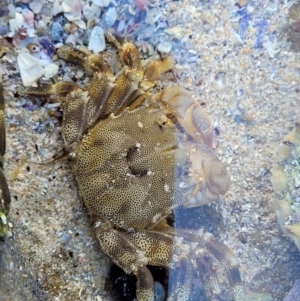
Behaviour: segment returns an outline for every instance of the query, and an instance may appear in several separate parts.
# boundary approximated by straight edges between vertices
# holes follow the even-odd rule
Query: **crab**
[[[92,78],[88,86],[83,88],[73,82],[60,82],[49,84],[41,84],[25,89],[28,95],[53,98],[61,102],[63,114],[61,131],[64,144],[63,150],[56,156],[55,160],[68,157],[82,198],[91,218],[91,222],[102,251],[117,265],[127,273],[133,273],[137,278],[136,297],[138,301],[154,301],[156,288],[153,278],[147,266],[151,265],[171,268],[176,270],[168,300],[177,300],[186,301],[190,299],[194,275],[201,270],[208,296],[213,296],[219,293],[217,274],[213,261],[218,260],[224,269],[236,300],[241,300],[244,295],[240,274],[232,253],[223,243],[217,241],[210,235],[188,229],[175,229],[169,225],[166,218],[179,206],[195,207],[211,203],[227,192],[230,184],[230,177],[225,166],[213,152],[213,127],[210,118],[189,91],[175,85],[166,88],[159,92],[151,93],[159,76],[172,69],[174,62],[170,56],[162,57],[143,66],[137,46],[128,41],[118,39],[109,31],[105,37],[117,50],[123,68],[117,74],[110,65],[105,55],[87,54],[68,46],[63,46],[56,51],[59,58],[82,67]],[[5,138],[1,133],[1,156],[4,152],[3,145]]]

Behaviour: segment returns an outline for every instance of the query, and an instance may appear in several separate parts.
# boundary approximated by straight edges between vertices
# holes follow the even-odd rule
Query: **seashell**
[[[64,0],[62,3],[62,8],[64,13],[70,13],[77,17],[80,16],[81,16],[81,12],[84,5],[84,2],[80,0]]]
[[[55,16],[62,12],[63,12],[62,6],[61,5],[59,1],[60,0],[54,0],[52,8],[52,15]]]
[[[46,66],[45,65],[44,71],[45,69],[44,77],[47,79],[51,78],[57,74],[59,69],[59,66],[54,63],[51,63]]]
[[[48,65],[53,63],[53,62],[49,56],[48,56],[46,52],[41,50],[39,53],[35,54],[32,55],[37,58],[40,62],[41,64],[44,68],[45,71],[45,67],[48,66]]]
[[[12,3],[7,6],[7,7],[9,11],[9,16],[10,18],[14,18],[15,17],[16,9],[15,5],[13,5]]]
[[[27,24],[31,27],[33,27],[34,23],[34,13],[30,10],[26,8],[22,10],[22,14]]]
[[[72,13],[64,13],[64,15],[68,20],[72,22],[78,20],[82,19],[81,18],[81,15],[77,16],[79,15],[75,15]]]
[[[79,19],[81,20],[74,20],[73,23],[75,24],[80,28],[84,30],[86,30],[87,26],[86,28],[86,24],[83,20]]]
[[[34,53],[38,53],[40,50],[40,48],[37,44],[33,43],[29,43],[26,47],[31,54]]]
[[[89,19],[87,22],[87,29],[91,29],[90,30],[94,28],[96,25],[96,19]]]
[[[126,25],[126,24],[125,20],[121,19],[119,22],[117,29],[117,33],[118,31],[119,33],[123,31],[125,29]]]
[[[172,47],[172,43],[171,43],[167,41],[162,41],[164,42],[160,42],[157,47],[157,50],[162,53],[168,53],[170,52]]]
[[[154,9],[147,11],[146,17],[145,19],[145,23],[150,25],[154,25],[156,21],[157,22],[158,21],[162,14],[161,11],[155,8]]]
[[[93,0],[93,4],[94,4],[101,7],[106,7],[110,4],[110,0]]]
[[[148,3],[148,0],[135,0],[135,4],[137,8],[141,10],[145,10]]]
[[[98,53],[104,50],[106,46],[104,34],[103,29],[99,26],[95,26],[92,31],[91,34],[89,42],[88,49],[93,51],[94,53]]]
[[[84,5],[83,10],[83,14],[84,16],[88,21],[92,19],[99,18],[101,14],[101,8],[98,6],[92,3],[91,5],[88,4]]]
[[[61,5],[62,9],[64,13],[67,12],[71,12],[72,10],[72,5],[73,7],[72,2],[74,1],[70,0],[64,0]]]
[[[24,86],[31,86],[35,84],[36,80],[43,76],[45,71],[42,65],[39,60],[33,57],[28,53],[20,53],[17,58],[17,62],[18,66],[21,76],[22,81]]]
[[[106,23],[107,26],[110,27],[114,25],[116,20],[117,20],[117,12],[115,8],[116,7],[112,7],[108,8],[106,12],[104,14],[104,19]]]
[[[55,49],[55,48],[51,40],[46,36],[43,36],[39,38],[39,42],[43,47],[46,51],[48,56],[51,57],[54,55]]]
[[[77,36],[76,34],[70,34],[67,38],[65,42],[67,45],[74,47],[76,46]]]
[[[21,13],[17,13],[16,11],[15,17],[14,19],[10,19],[9,22],[10,31],[13,32],[15,32],[24,25],[25,20],[23,15]]]
[[[63,28],[60,23],[56,22],[53,22],[51,27],[51,31],[52,39],[54,42],[62,42],[62,37],[64,32]]]
[[[41,10],[43,6],[46,2],[45,0],[35,0],[30,3],[29,4],[30,9],[36,14],[40,13]]]
[[[27,36],[30,37],[35,37],[36,36],[36,32],[34,28],[33,27],[31,28],[27,28]]]

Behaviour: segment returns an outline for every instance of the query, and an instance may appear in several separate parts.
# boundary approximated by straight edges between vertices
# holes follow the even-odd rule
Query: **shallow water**
[[[300,254],[294,242],[284,235],[277,219],[278,199],[271,182],[272,168],[278,164],[285,165],[288,172],[290,194],[294,201],[293,212],[281,221],[287,225],[297,223],[297,205],[299,201],[299,157],[282,162],[277,150],[281,143],[300,118],[299,99],[299,9],[290,2],[250,2],[239,7],[234,1],[147,1],[146,9],[137,9],[138,1],[111,1],[109,6],[89,11],[87,7],[72,10],[71,15],[78,15],[79,30],[67,20],[63,13],[53,16],[53,2],[43,4],[41,11],[33,14],[35,22],[33,26],[38,36],[48,36],[53,42],[89,46],[89,32],[84,29],[80,20],[91,26],[86,20],[97,16],[96,24],[107,30],[109,23],[121,35],[125,34],[135,41],[144,58],[157,54],[155,50],[169,51],[176,61],[172,74],[164,75],[155,88],[160,89],[170,81],[174,81],[192,92],[213,120],[214,132],[214,150],[220,160],[226,164],[231,177],[230,190],[212,205],[194,209],[182,208],[175,213],[175,226],[181,228],[203,229],[233,250],[240,270],[246,293],[253,292],[270,295],[274,301],[290,301],[287,296],[295,281],[300,278]],[[0,300],[115,300],[117,287],[134,297],[134,285],[119,271],[109,273],[111,263],[101,252],[90,225],[88,214],[81,201],[67,160],[62,160],[46,166],[28,163],[49,161],[63,146],[59,130],[59,121],[49,115],[57,115],[55,105],[46,103],[31,97],[21,97],[19,88],[22,84],[16,61],[17,54],[15,50],[31,43],[40,43],[35,37],[22,37],[23,30],[15,30],[11,35],[7,22],[15,18],[14,8],[32,11],[40,1],[0,2],[1,33],[11,37],[2,36],[2,45],[10,49],[1,54],[0,70],[3,74],[6,105],[7,149],[5,157],[5,170],[12,197],[11,211],[8,217],[10,237],[0,247],[0,263],[4,271],[0,276]],[[74,80],[81,84],[87,82],[84,72],[60,61],[59,75],[64,80]],[[223,293],[219,300],[233,300],[225,278],[221,273],[220,280]],[[195,279],[193,300],[205,300],[203,286]],[[157,270],[155,279],[163,283],[167,292],[167,272]],[[106,280],[107,275],[118,284],[112,287]],[[54,30],[51,26],[54,21],[62,26]],[[26,33],[34,34],[31,27]]]

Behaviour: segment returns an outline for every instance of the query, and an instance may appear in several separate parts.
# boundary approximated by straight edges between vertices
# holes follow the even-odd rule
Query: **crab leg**
[[[205,249],[210,253],[221,263],[225,270],[229,284],[233,289],[234,296],[236,301],[243,300],[244,294],[243,284],[242,283],[239,270],[236,264],[233,254],[227,246],[222,243],[215,240],[211,234],[207,233],[202,238],[202,234],[199,234],[195,231],[188,230],[182,229],[176,229],[175,235],[179,237],[183,237],[186,245],[190,244],[187,242],[198,242],[199,249]],[[208,284],[209,290],[213,292],[213,291],[218,290],[218,282],[216,278],[215,273],[211,273],[211,269],[209,269],[210,277],[207,279],[212,282]],[[203,266],[203,263],[197,259],[199,267]],[[201,259],[198,255],[196,250],[196,256]]]
[[[124,234],[112,228],[111,224],[98,216],[93,221],[95,232],[103,252],[109,256],[113,262],[122,268],[126,273],[134,273],[137,278],[137,290],[136,288],[137,301],[154,301],[154,283],[152,275],[146,266],[148,262],[145,252],[141,249]]]
[[[219,288],[217,276],[212,267],[212,263],[208,261],[208,259],[203,257],[203,250],[211,254],[221,263],[224,268],[230,285],[233,289],[235,300],[242,300],[244,293],[243,287],[238,267],[236,265],[233,254],[225,245],[213,239],[212,235],[206,234],[203,236],[194,231],[181,229],[176,230],[169,228],[161,232],[150,230],[139,231],[134,233],[128,234],[128,238],[138,247],[145,252],[148,264],[158,266],[170,267],[178,264],[181,268],[178,275],[175,271],[175,283],[171,300],[179,300],[184,301],[189,300],[189,296],[190,292],[192,275],[192,265],[191,261],[194,262],[203,274],[207,289],[212,295],[219,293]],[[191,251],[192,247],[196,251]],[[187,255],[189,259],[187,262]]]
[[[97,72],[99,71],[107,73],[111,73],[111,69],[103,57],[97,54],[86,54],[83,52],[69,46],[63,46],[59,48],[58,48],[56,52],[57,55],[62,59],[75,65],[79,65],[80,66],[89,73]]]
[[[52,97],[52,95],[55,99],[58,97],[65,96],[71,92],[80,88],[76,83],[72,82],[57,82],[59,83],[51,84],[41,84],[36,87],[29,87],[24,90],[24,91],[27,95],[41,97]]]
[[[7,223],[6,218],[9,212],[10,206],[11,201],[10,194],[6,179],[4,174],[3,165],[3,157],[5,153],[6,149],[6,144],[5,121],[5,110],[3,87],[2,76],[0,72],[0,239],[5,239],[7,232]]]

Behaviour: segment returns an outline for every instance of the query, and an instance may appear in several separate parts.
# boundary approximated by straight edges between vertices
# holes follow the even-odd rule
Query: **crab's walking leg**
[[[41,84],[36,87],[29,87],[24,90],[24,93],[31,96],[44,97],[52,97],[50,96],[58,97],[65,96],[71,92],[75,90],[80,89],[78,85],[76,83],[72,82],[58,82],[54,84]]]
[[[105,60],[101,55],[95,54],[86,54],[81,51],[76,49],[69,46],[63,46],[59,48],[58,48],[56,52],[58,56],[62,59],[75,65],[79,65],[80,66],[86,71],[89,73],[97,72],[99,71],[107,73],[107,72],[111,72],[111,69]]]
[[[129,105],[129,110],[131,111],[133,110],[141,104],[145,99],[149,98],[150,94],[149,95],[148,90],[152,88],[154,85],[154,81],[163,73],[168,71],[173,67],[174,63],[173,59],[170,57],[166,57],[155,61],[151,61],[150,63],[145,66],[143,79],[140,83],[139,85],[141,90],[145,92],[137,98],[130,104]]]
[[[244,292],[243,285],[238,267],[236,264],[234,256],[230,249],[222,243],[215,240],[212,235],[208,233],[203,237],[195,231],[188,230],[182,229],[177,229],[174,235],[181,237],[184,239],[186,245],[190,245],[190,243],[198,242],[199,249],[205,249],[211,254],[221,263],[225,270],[230,287],[233,289],[234,297],[236,301],[243,300],[244,296]],[[212,291],[218,290],[218,282],[215,274],[208,270],[209,271],[208,284],[209,291],[214,292]],[[200,268],[203,266],[203,262],[197,260]],[[170,229],[171,233],[175,230],[174,229]],[[200,256],[196,252],[196,256]],[[201,255],[199,258],[201,259]]]
[[[129,106],[131,111],[132,110],[137,107],[144,99],[148,97],[147,91],[154,86],[154,81],[163,73],[169,70],[173,67],[174,63],[173,59],[171,57],[167,57],[151,62],[143,69],[139,51],[133,43],[127,42],[121,44],[116,38],[112,32],[108,31],[106,34],[107,39],[118,49],[119,56],[121,60],[126,67],[117,78],[115,88],[113,92],[108,99],[103,112],[103,117],[107,116],[111,113],[119,113],[122,108]]]
[[[7,222],[6,218],[9,212],[10,206],[11,201],[10,194],[6,179],[4,174],[3,165],[3,157],[5,153],[6,148],[6,144],[5,121],[5,112],[4,95],[2,79],[2,75],[0,72],[0,239],[5,239],[7,232]]]
[[[126,273],[134,273],[137,278],[137,290],[136,288],[137,301],[154,301],[154,283],[152,275],[146,266],[148,261],[144,251],[142,250],[124,234],[112,228],[109,222],[108,222],[98,217],[94,221],[94,229],[103,252],[109,256],[113,262],[122,268]]]

